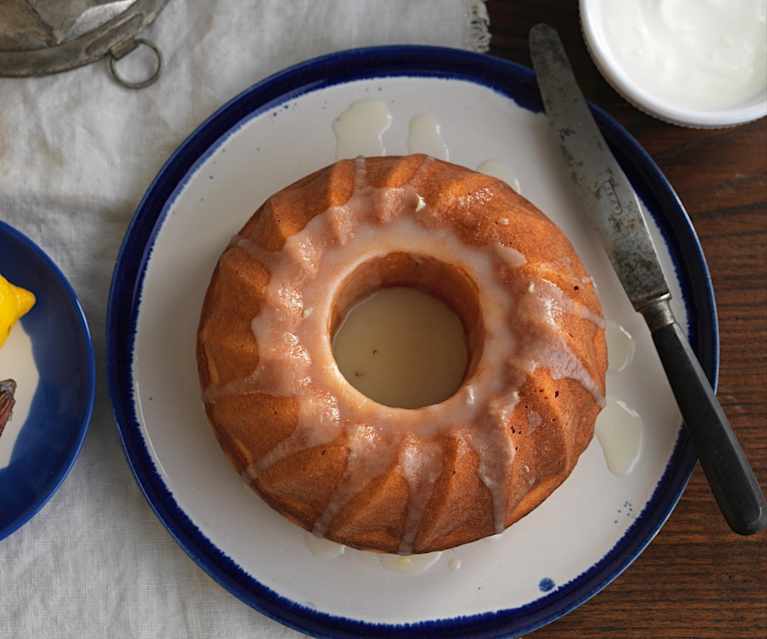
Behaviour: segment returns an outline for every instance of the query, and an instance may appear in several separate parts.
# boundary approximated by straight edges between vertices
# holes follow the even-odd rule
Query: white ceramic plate
[[[295,627],[323,636],[444,636],[449,631],[465,636],[506,636],[538,627],[582,603],[620,573],[653,537],[682,492],[694,459],[679,429],[680,417],[648,333],[627,301],[593,231],[583,221],[558,147],[540,110],[532,73],[513,64],[459,51],[421,47],[393,47],[346,52],[307,63],[255,86],[214,115],[177,151],[150,188],[130,228],[115,271],[109,314],[110,372],[116,415],[128,458],[151,504],[185,549],[215,578],[252,606]],[[622,372],[615,360],[608,375],[608,428],[622,428],[628,415],[613,403],[619,400],[642,415],[642,452],[630,475],[613,475],[595,438],[568,480],[536,510],[501,535],[436,555],[426,571],[387,569],[374,554],[350,550],[332,559],[307,543],[307,534],[273,511],[244,484],[218,446],[200,401],[195,356],[195,337],[202,300],[217,259],[231,237],[270,194],[335,160],[334,119],[358,99],[384,100],[394,118],[383,138],[387,154],[407,154],[410,118],[426,112],[438,119],[453,162],[473,168],[490,159],[502,162],[518,180],[522,193],[562,226],[596,281],[607,318],[626,329],[635,339],[636,355]],[[607,136],[653,215],[650,224],[671,283],[677,317],[691,320],[692,338],[709,372],[717,368],[716,322],[710,282],[694,231],[667,183],[640,147],[609,117],[597,114]]]

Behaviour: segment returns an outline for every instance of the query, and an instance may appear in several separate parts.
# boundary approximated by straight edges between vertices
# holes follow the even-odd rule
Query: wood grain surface
[[[662,123],[634,109],[605,83],[589,56],[581,35],[577,2],[565,0],[488,0],[492,35],[492,54],[530,66],[526,35],[533,25],[544,20],[559,30],[585,95],[617,118],[652,155],[681,198],[699,234],[714,281],[721,331],[721,364],[719,397],[764,488],[767,484],[767,119],[726,130],[692,130]],[[767,638],[767,533],[744,538],[731,533],[720,515],[699,465],[680,503],[656,539],[623,575],[585,606],[534,634],[542,639],[607,637],[656,638]]]

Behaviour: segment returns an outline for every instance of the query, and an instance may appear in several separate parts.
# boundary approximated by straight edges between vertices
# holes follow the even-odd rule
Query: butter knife
[[[748,461],[702,369],[669,305],[671,294],[637,196],[599,130],[576,80],[562,43],[556,31],[546,24],[538,24],[529,32],[530,51],[547,117],[558,138],[572,177],[577,186],[583,208],[599,231],[611,262],[635,310],[644,316],[699,459],[720,509],[732,530],[741,535],[753,534],[767,527],[767,503]]]

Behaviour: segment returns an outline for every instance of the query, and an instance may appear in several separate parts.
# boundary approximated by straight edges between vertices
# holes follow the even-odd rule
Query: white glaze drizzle
[[[388,570],[406,575],[415,576],[423,574],[435,566],[442,556],[443,552],[433,552],[425,554],[405,556],[389,554],[381,554],[378,558],[381,566]]]
[[[313,533],[323,536],[333,519],[348,502],[366,486],[369,481],[384,474],[394,463],[395,444],[394,446],[395,433],[386,432],[382,426],[354,424],[347,432],[347,444],[349,451],[344,475],[326,507],[314,525]]]
[[[385,155],[386,151],[383,141],[383,134],[391,127],[392,116],[385,102],[378,100],[360,100],[353,103],[342,113],[337,117],[333,124],[333,128],[336,139],[336,159],[349,159],[359,156],[368,156]]]
[[[606,337],[608,349],[608,370],[613,373],[621,373],[631,364],[634,358],[636,350],[636,343],[632,335],[621,325],[611,320],[607,320]]]
[[[426,113],[412,117],[409,124],[408,147],[409,153],[423,153],[441,160],[449,160],[449,148],[443,138],[440,124],[432,114]]]
[[[491,494],[496,532],[503,531],[509,506],[506,487],[515,450],[508,425],[528,373],[540,367],[547,368],[554,379],[569,377],[578,381],[603,405],[600,387],[563,340],[557,322],[566,313],[603,325],[603,319],[568,297],[552,283],[541,279],[518,292],[498,277],[499,270],[524,266],[526,257],[510,246],[476,248],[463,243],[411,186],[376,189],[367,184],[365,158],[355,160],[355,189],[349,201],[314,217],[305,228],[289,237],[281,251],[267,251],[245,237],[237,237],[231,242],[265,266],[271,274],[263,306],[251,326],[260,348],[258,368],[244,379],[206,389],[206,401],[213,402],[224,395],[254,393],[299,398],[299,421],[293,433],[245,470],[251,480],[293,453],[332,442],[345,432],[348,455],[344,476],[314,526],[314,534],[325,536],[334,519],[360,491],[399,462],[409,487],[406,521],[399,552],[411,553],[430,497],[441,470],[441,453],[435,438],[448,431],[460,431],[479,456],[479,475]],[[486,341],[476,371],[463,389],[442,403],[415,410],[386,407],[367,398],[346,382],[333,359],[328,329],[335,290],[361,263],[394,252],[426,255],[460,267],[478,283]],[[426,159],[419,172],[432,160]]]
[[[624,476],[632,472],[641,455],[644,425],[641,416],[623,401],[610,397],[605,408],[598,417],[595,428],[595,433],[604,453],[605,460],[609,469],[613,474]]]
[[[345,554],[346,547],[343,545],[315,535],[309,532],[304,532],[304,540],[307,547],[314,556],[320,559],[330,560],[335,559]]]
[[[461,569],[463,563],[461,559],[456,557],[449,559],[448,566],[450,571],[455,572]]]
[[[545,300],[544,304],[546,308],[546,315],[549,319],[550,323],[555,323],[553,313],[568,313],[587,320],[604,329],[606,327],[606,323],[603,317],[593,312],[589,308],[567,296],[561,289],[553,283],[545,279],[539,279],[536,284],[538,294]]]
[[[424,511],[433,492],[433,488],[442,471],[442,450],[436,443],[425,444],[408,440],[402,447],[400,451],[400,464],[409,488],[409,496],[405,526],[399,550],[400,554],[408,554],[412,552],[416,536],[418,532]]]
[[[526,262],[526,258],[522,253],[511,247],[501,245],[497,245],[495,248],[497,254],[507,265],[513,268],[517,268],[523,266]],[[501,218],[506,221],[506,225],[509,221],[505,218]]]

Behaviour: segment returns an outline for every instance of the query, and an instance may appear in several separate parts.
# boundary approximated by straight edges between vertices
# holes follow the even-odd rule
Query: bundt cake
[[[497,533],[535,508],[563,482],[592,438],[595,420],[604,403],[607,356],[601,307],[592,281],[565,235],[538,209],[498,179],[422,155],[342,160],[302,179],[269,198],[236,235],[219,260],[205,298],[198,333],[197,358],[206,411],[222,447],[239,472],[272,507],[313,533],[357,548],[417,554],[447,548]],[[456,393],[443,402],[413,410],[380,405],[353,388],[336,368],[330,340],[348,308],[372,292],[386,286],[413,286],[439,297],[452,307],[464,323],[470,356],[464,382]]]

